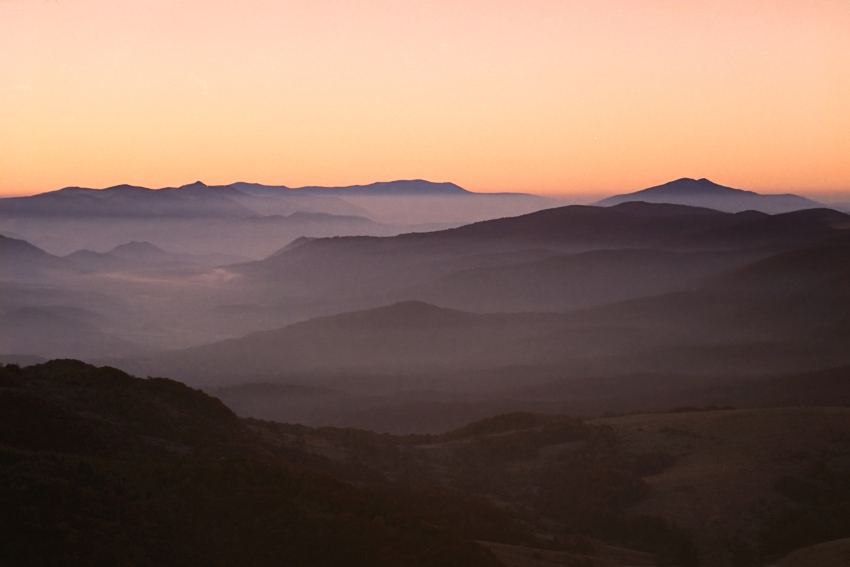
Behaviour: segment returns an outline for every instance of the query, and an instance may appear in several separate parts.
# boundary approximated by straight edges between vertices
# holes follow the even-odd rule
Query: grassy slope
[[[761,503],[775,499],[774,484],[783,475],[802,476],[815,460],[824,458],[847,463],[850,452],[850,408],[810,407],[650,414],[610,418],[596,421],[613,427],[626,448],[633,451],[666,451],[678,458],[675,466],[646,479],[652,489],[649,497],[638,505],[639,511],[663,515],[689,530],[703,549],[724,547],[726,540],[737,536],[753,543],[760,523],[758,512]]]

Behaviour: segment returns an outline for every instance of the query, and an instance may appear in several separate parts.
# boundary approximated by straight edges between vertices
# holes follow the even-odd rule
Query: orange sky
[[[342,185],[405,178],[453,181],[473,191],[520,191],[555,194],[632,191],[681,177],[707,177],[724,185],[766,192],[850,191],[850,3],[846,0],[649,1],[347,0],[0,0],[0,195],[31,194],[71,185],[102,187],[124,183],[160,188],[202,180],[210,185],[244,181],[289,185]]]

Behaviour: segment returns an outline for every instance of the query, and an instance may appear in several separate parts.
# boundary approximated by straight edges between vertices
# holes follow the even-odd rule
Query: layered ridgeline
[[[821,203],[793,194],[764,194],[727,187],[714,183],[705,178],[699,179],[682,178],[665,184],[626,194],[615,195],[595,203],[602,206],[611,206],[627,202],[669,203],[710,208],[727,212],[737,212],[751,210],[774,214],[823,207]]]
[[[849,517],[847,448],[850,414],[848,408],[794,408],[751,410],[681,408],[666,412],[585,420],[570,416],[521,412],[492,416],[440,434],[397,436],[356,429],[320,428],[239,418],[217,399],[168,379],[136,379],[117,370],[66,360],[28,367],[0,366],[0,563],[14,565],[295,565],[405,565],[541,567],[548,565],[772,565],[778,557],[799,547],[844,537]]]
[[[220,393],[247,414],[313,423],[355,424],[398,431],[444,428],[488,412],[524,409],[587,411],[659,409],[672,402],[683,405],[728,400],[726,386],[850,365],[846,346],[850,330],[850,247],[848,215],[822,208],[775,215],[753,212],[733,214],[684,206],[631,203],[612,207],[565,207],[438,232],[383,238],[340,238],[297,241],[264,261],[227,267],[269,309],[335,313],[205,346],[109,361],[141,375],[168,375],[205,388],[228,388]],[[251,384],[286,386],[282,390],[254,388]],[[251,314],[247,304],[238,313]]]
[[[191,253],[132,238],[110,249],[53,256],[15,238],[0,241],[13,260],[2,264],[0,353],[7,355],[99,359],[142,376],[164,375],[222,393],[241,413],[317,424],[357,424],[394,431],[427,431],[454,426],[489,413],[519,409],[572,410],[595,413],[611,409],[662,409],[655,392],[686,406],[715,386],[823,371],[847,365],[850,215],[822,208],[773,215],[752,211],[733,213],[681,205],[632,202],[610,207],[567,206],[431,232],[379,237],[302,238],[275,243],[276,252],[257,262]],[[452,185],[438,191],[458,192]]]
[[[0,233],[17,235],[54,253],[65,254],[81,249],[104,251],[131,240],[146,241],[167,250],[191,253],[221,253],[259,258],[271,252],[282,243],[300,236],[385,235],[440,226],[452,226],[483,219],[514,215],[559,205],[559,201],[525,194],[482,194],[469,192],[453,184],[411,180],[377,183],[362,186],[289,188],[241,182],[222,186],[208,186],[201,182],[177,187],[151,189],[129,185],[120,185],[103,189],[72,187],[31,196],[0,199]]]

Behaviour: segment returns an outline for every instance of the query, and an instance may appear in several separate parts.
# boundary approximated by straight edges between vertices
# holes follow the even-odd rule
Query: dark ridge
[[[436,506],[434,497],[417,507],[414,491],[363,488],[332,478],[333,471],[356,470],[288,445],[273,425],[240,419],[219,400],[172,380],[157,378],[141,380],[109,367],[98,368],[73,360],[56,360],[30,367],[0,366],[0,523],[2,565],[201,565],[270,567],[280,565],[299,567],[350,565],[354,567],[417,565],[424,567],[497,567],[500,563],[467,535],[440,525],[440,511],[459,504],[444,495]]]

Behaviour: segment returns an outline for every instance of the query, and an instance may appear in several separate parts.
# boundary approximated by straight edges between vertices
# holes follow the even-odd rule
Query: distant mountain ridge
[[[263,194],[286,193],[290,194],[305,193],[342,196],[349,195],[402,195],[406,196],[425,195],[468,195],[473,194],[453,183],[446,182],[438,183],[419,179],[413,180],[400,180],[385,182],[377,182],[365,185],[341,186],[308,186],[297,188],[291,188],[284,186],[271,186],[259,184],[242,182],[231,184],[230,187],[251,194]]]
[[[73,265],[65,259],[52,255],[24,240],[6,237],[0,234],[0,277],[11,281],[22,277],[26,278],[33,275],[39,274],[45,270],[60,269],[67,269]]]
[[[50,217],[97,216],[122,217],[197,217],[242,218],[257,216],[255,212],[238,202],[237,198],[241,193],[229,187],[211,187],[198,182],[176,188],[151,189],[128,185],[119,185],[103,189],[70,187],[31,196],[0,199],[0,215],[17,217],[40,216]]]
[[[638,201],[653,203],[666,203],[710,208],[725,212],[739,212],[751,210],[772,214],[776,214],[814,208],[825,207],[821,203],[793,194],[766,195],[720,185],[704,178],[700,179],[682,178],[665,184],[626,194],[616,195],[599,201],[595,204],[601,206],[611,206],[627,202]]]
[[[258,183],[240,182],[223,185],[208,185],[200,181],[175,187],[149,188],[127,184],[121,184],[100,189],[71,186],[29,196],[4,198],[0,201],[20,203],[33,198],[60,197],[94,197],[105,200],[118,201],[121,196],[126,197],[132,196],[139,197],[155,195],[159,196],[204,197],[234,198],[239,193],[251,195],[295,195],[299,194],[348,195],[465,195],[474,194],[453,183],[447,182],[433,182],[420,179],[379,182],[363,185],[341,186],[307,186],[294,188],[282,185],[267,185]]]
[[[416,179],[337,187],[310,186],[297,188],[241,182],[225,185],[207,185],[200,181],[180,186],[154,189],[125,184],[99,189],[70,187],[29,196],[0,198],[0,218],[27,218],[38,217],[61,218],[79,217],[150,218],[194,218],[253,219],[266,216],[289,217],[295,213],[325,214],[327,218],[345,216],[341,221],[352,221],[354,216],[372,220],[383,215],[373,210],[378,198],[401,200],[408,198],[428,197],[436,200],[458,198],[473,199],[477,207],[486,206],[484,201],[503,202],[506,214],[493,214],[489,218],[538,210],[558,202],[549,198],[520,193],[472,193],[453,183],[438,183]],[[429,222],[456,222],[456,220],[433,219]],[[402,210],[411,208],[408,203]]]
[[[70,187],[30,196],[0,199],[0,215],[25,215],[68,216],[72,215],[167,216],[201,216],[246,218],[259,215],[251,207],[250,197],[323,197],[354,195],[363,196],[420,196],[473,195],[453,183],[437,183],[421,180],[402,180],[344,187],[314,187],[292,188],[240,182],[228,185],[210,186],[200,181],[177,187],[154,189],[124,184],[98,189]]]

